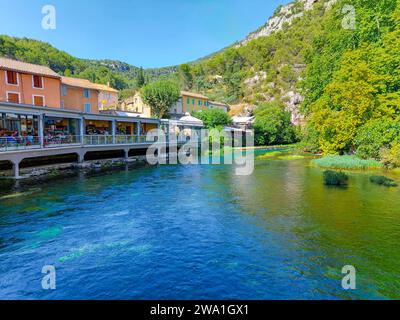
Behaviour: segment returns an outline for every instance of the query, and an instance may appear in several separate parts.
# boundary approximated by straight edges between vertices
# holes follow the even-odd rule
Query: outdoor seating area
[[[39,144],[38,129],[38,120],[37,116],[31,115],[27,115],[12,113],[0,113],[0,150],[10,150],[22,148],[31,148],[36,146]]]

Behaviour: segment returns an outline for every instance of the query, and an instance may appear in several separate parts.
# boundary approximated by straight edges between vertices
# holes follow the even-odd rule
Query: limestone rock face
[[[286,106],[286,110],[290,112],[291,114],[291,120],[293,124],[298,125],[302,123],[302,116],[300,112],[300,105],[303,101],[304,99],[305,98],[298,93],[293,91],[289,91],[284,97],[284,102]]]
[[[244,83],[248,86],[253,86],[262,80],[265,80],[267,77],[267,75],[265,71],[261,71],[254,74],[256,75],[252,77],[245,80]]]
[[[312,9],[315,3],[324,0],[298,0],[285,6],[282,6],[276,14],[268,20],[268,21],[263,27],[256,31],[252,33],[244,40],[239,43],[234,47],[240,47],[247,44],[249,42],[260,37],[268,36],[272,33],[281,30],[286,23],[291,24],[293,20],[304,15],[304,12]],[[338,0],[330,0],[335,2]]]

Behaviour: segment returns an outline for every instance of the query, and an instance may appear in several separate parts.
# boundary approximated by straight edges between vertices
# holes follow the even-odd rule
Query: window
[[[192,105],[195,105],[195,99],[192,99]]]
[[[90,113],[91,111],[91,104],[89,103],[85,103],[84,106],[84,112],[86,113]]]
[[[207,106],[209,106],[209,102],[207,100],[205,103],[205,106],[209,107]]]
[[[43,77],[37,75],[33,75],[33,88],[43,88]]]
[[[203,101],[199,100],[198,103],[199,106],[202,106],[203,105]]]
[[[62,96],[66,96],[67,94],[67,86],[63,84],[61,86],[61,94]]]
[[[7,101],[13,103],[20,103],[20,97],[19,93],[17,93],[7,92]]]
[[[85,98],[90,98],[90,90],[88,89],[84,89],[84,92],[83,93]]]
[[[187,104],[190,104],[190,98],[187,98]]]
[[[65,104],[64,100],[61,100],[61,109],[65,109]]]
[[[33,95],[33,105],[38,106],[43,106],[45,105],[44,101],[44,97],[42,96],[37,95]]]
[[[6,71],[6,80],[7,84],[16,85],[18,85],[18,76],[17,72],[13,71]]]

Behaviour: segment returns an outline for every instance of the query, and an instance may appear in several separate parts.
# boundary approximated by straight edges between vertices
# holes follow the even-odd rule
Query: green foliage
[[[274,104],[266,104],[258,107],[255,111],[255,116],[256,118],[254,126],[255,136],[255,144],[258,145],[287,144],[295,142],[297,140],[294,126],[291,123],[291,118],[290,113],[284,110],[281,106]]]
[[[96,83],[109,84],[114,88],[120,90],[128,88],[133,88],[140,87],[146,82],[161,78],[171,78],[176,71],[176,67],[170,67],[144,70],[140,68],[119,61],[107,60],[88,60],[76,58],[51,46],[50,44],[43,42],[26,38],[17,38],[4,35],[0,35],[0,56],[4,56],[10,58],[26,62],[48,66],[53,70],[61,75],[83,78],[87,79]]]
[[[136,77],[136,86],[139,88],[143,87],[145,85],[146,81],[144,73],[142,66],[139,70],[139,71]]]
[[[227,113],[220,109],[207,109],[200,112],[197,112],[193,114],[193,116],[203,121],[205,128],[210,129],[214,128],[218,128],[222,129],[224,126],[228,126],[233,122]]]
[[[364,158],[372,157],[379,159],[379,149],[393,143],[395,129],[389,124],[397,118],[400,113],[399,76],[400,60],[397,53],[400,47],[400,28],[396,20],[398,9],[396,0],[376,1],[353,0],[352,5],[356,7],[357,17],[357,26],[355,30],[346,30],[341,26],[342,16],[337,11],[333,10],[325,16],[312,44],[307,51],[306,58],[307,67],[304,79],[301,83],[305,97],[303,108],[309,119],[309,125],[318,138],[312,142],[326,154],[343,154],[357,150],[357,154]],[[346,1],[339,1],[338,8],[344,5]],[[367,131],[372,129],[371,136]],[[386,122],[378,125],[378,121]]]
[[[321,158],[313,160],[312,163],[317,166],[323,168],[337,169],[350,170],[370,170],[379,169],[383,166],[377,161],[373,160],[366,160],[358,158],[355,156],[326,156]]]
[[[323,175],[324,179],[324,183],[327,185],[336,186],[344,186],[348,184],[349,177],[345,174],[346,173],[333,171],[327,170],[329,171],[324,171]]]
[[[390,149],[394,141],[400,140],[400,121],[396,121],[384,119],[376,119],[368,122],[359,129],[355,138],[354,143],[357,150],[356,155],[364,159],[373,158],[377,160],[381,160],[381,155],[380,153],[381,149]]]
[[[389,187],[396,187],[398,186],[396,182],[392,179],[388,178],[384,176],[371,176],[370,178],[370,182],[379,185],[381,185]]]
[[[179,66],[178,71],[178,76],[181,88],[187,90],[191,90],[193,86],[193,76],[191,72],[191,67],[187,64],[183,64]]]
[[[400,167],[400,143],[398,142],[394,142],[390,148],[383,148],[380,150],[380,154],[381,162],[385,167],[391,169]]]
[[[180,91],[178,86],[174,82],[165,80],[160,80],[149,84],[143,87],[141,91],[141,95],[143,102],[150,106],[152,113],[155,117],[162,118],[166,114],[167,114],[171,106],[178,101],[180,95]]]

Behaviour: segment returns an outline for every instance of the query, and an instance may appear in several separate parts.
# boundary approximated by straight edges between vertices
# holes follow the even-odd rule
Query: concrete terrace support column
[[[140,134],[141,136],[141,122],[139,122],[141,121],[137,122],[136,134],[137,138],[137,143],[140,143],[141,141]]]
[[[129,149],[124,149],[124,159],[127,160],[129,159]]]
[[[80,120],[80,140],[82,141],[80,141],[83,146],[84,143],[85,127],[85,120],[86,119],[82,118]]]
[[[112,143],[115,144],[116,142],[116,120],[112,120]]]
[[[38,131],[40,144],[40,148],[43,148],[44,146],[44,119],[45,115],[44,114],[40,114],[38,120]]]
[[[13,166],[13,174],[15,179],[19,179],[20,177],[19,172],[19,168],[20,160],[14,160],[13,162],[12,160]]]
[[[83,163],[84,161],[84,159],[85,153],[83,152],[79,153],[78,154],[78,163]]]

